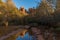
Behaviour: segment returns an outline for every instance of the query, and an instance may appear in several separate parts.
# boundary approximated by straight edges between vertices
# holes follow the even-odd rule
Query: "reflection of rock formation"
[[[25,29],[23,29],[23,30],[19,32],[15,35],[16,37],[20,35],[22,37],[24,37],[25,33],[26,35],[27,30]]]
[[[25,33],[26,35],[27,30],[23,30],[20,34],[21,37],[24,37]]]

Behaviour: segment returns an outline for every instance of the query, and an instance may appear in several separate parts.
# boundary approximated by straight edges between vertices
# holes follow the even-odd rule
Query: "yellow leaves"
[[[27,16],[27,14],[22,14],[24,13],[20,12],[16,14],[17,16],[22,17]]]
[[[25,16],[28,15],[27,13],[23,13],[19,11],[15,6],[11,8],[11,7],[9,7],[9,5],[7,5],[7,3],[4,3],[4,2],[0,2],[0,10],[1,10],[0,15],[2,13],[2,17],[4,17],[4,14],[7,14],[8,16],[7,17],[12,19],[14,19],[18,17],[18,18],[21,18]],[[11,5],[10,6],[11,6]]]
[[[1,11],[0,14],[2,14]]]

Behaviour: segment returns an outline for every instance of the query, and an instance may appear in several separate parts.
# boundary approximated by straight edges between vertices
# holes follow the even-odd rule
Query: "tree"
[[[57,5],[57,10],[59,10],[60,8],[60,0],[57,0],[57,1],[56,5],[57,3],[56,7]]]

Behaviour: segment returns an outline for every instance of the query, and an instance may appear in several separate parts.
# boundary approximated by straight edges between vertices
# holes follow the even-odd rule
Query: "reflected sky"
[[[28,31],[24,36],[23,38],[20,36],[17,37],[16,40],[36,40],[36,38],[30,35],[29,35]]]

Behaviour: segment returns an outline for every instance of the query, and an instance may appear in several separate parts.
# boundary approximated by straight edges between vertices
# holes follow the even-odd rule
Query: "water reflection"
[[[19,36],[15,39],[18,40],[36,40],[36,38],[31,35],[29,35],[28,31],[24,36],[24,37]]]

